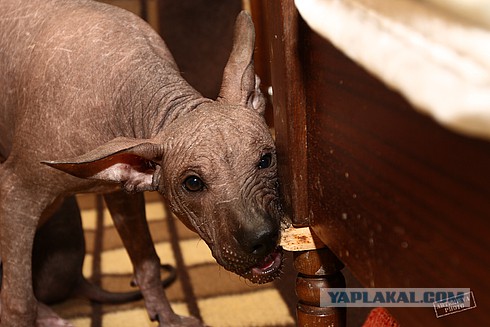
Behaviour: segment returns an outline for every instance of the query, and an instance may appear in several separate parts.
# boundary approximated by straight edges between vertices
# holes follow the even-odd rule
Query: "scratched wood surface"
[[[262,33],[266,35],[269,46],[267,59],[270,64],[270,76],[273,89],[274,125],[276,133],[279,168],[279,174],[287,212],[291,214],[295,226],[305,226],[309,225],[308,206],[308,190],[306,186],[307,156],[306,149],[306,114],[305,109],[306,101],[303,89],[301,63],[296,53],[289,50],[297,48],[298,38],[298,14],[292,1],[259,1],[261,5],[261,12],[266,22]]]

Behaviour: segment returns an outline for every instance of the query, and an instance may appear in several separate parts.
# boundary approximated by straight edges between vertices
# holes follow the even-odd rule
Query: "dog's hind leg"
[[[2,305],[0,326],[30,327],[34,326],[37,309],[37,302],[33,294],[31,260],[33,241],[39,219],[45,208],[44,201],[39,199],[38,194],[39,190],[23,181],[14,171],[7,170],[4,163],[0,168],[0,225],[0,256],[2,260],[3,278],[1,294]]]
[[[100,303],[123,303],[141,299],[143,294],[138,290],[127,292],[109,292],[86,280],[82,273],[85,254],[85,241],[80,211],[76,200],[73,196],[65,199],[61,206],[45,224],[38,229],[34,242],[33,257],[33,282],[34,292],[38,300],[46,304],[56,303],[64,300],[71,296],[81,296]],[[162,265],[160,269],[167,271],[168,277],[160,282],[161,287],[166,287],[176,279],[175,269],[168,265]]]
[[[37,299],[41,301],[53,302],[65,299],[71,292],[78,281],[77,272],[81,271],[84,253],[83,249],[84,245],[80,219],[77,204],[74,198],[70,196],[56,212],[51,219],[46,222],[36,234],[33,252],[33,288]],[[60,317],[44,303],[38,302],[35,327],[74,327],[68,322]],[[62,219],[67,218],[67,223]]]
[[[38,229],[34,242],[32,265],[33,273],[33,286],[35,295],[38,300],[46,304],[55,303],[64,300],[70,296],[83,277],[82,274],[83,263],[85,254],[85,242],[80,213],[75,197],[72,196],[65,199],[62,204],[48,221]]]
[[[73,327],[73,325],[67,321],[61,318],[49,307],[43,303],[39,303],[38,308],[38,313],[36,321],[36,327]]]

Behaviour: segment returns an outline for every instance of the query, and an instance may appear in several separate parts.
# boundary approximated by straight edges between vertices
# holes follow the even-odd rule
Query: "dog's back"
[[[110,120],[122,117],[116,106],[125,101],[119,97],[129,92],[119,92],[125,87],[131,89],[130,81],[139,75],[145,75],[143,71],[156,62],[170,75],[178,76],[178,70],[164,43],[153,30],[136,16],[122,9],[95,2],[83,0],[66,1],[58,0],[1,0],[0,5],[0,157],[7,158],[19,136],[31,138],[23,142],[23,148],[28,144],[36,148],[30,155],[46,152],[41,143],[35,142],[36,139],[49,139],[49,148],[56,147],[62,156],[73,155],[65,145],[93,139],[95,133],[102,142],[117,136],[113,133],[115,128]],[[88,144],[93,147],[99,144]],[[110,135],[104,136],[110,130]]]

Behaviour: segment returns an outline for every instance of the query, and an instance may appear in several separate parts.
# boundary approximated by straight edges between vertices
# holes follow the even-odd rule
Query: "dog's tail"
[[[94,302],[100,303],[117,304],[130,302],[135,301],[142,299],[142,294],[140,290],[138,290],[127,292],[113,292],[107,291],[94,284],[83,278],[75,291],[76,295],[86,298]],[[168,286],[173,283],[176,279],[177,275],[176,270],[173,266],[169,265],[161,265],[161,268],[167,272],[168,276],[162,280],[162,287],[164,288]]]

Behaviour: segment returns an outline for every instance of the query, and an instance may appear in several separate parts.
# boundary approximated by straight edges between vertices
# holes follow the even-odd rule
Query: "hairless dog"
[[[174,213],[191,229],[197,232],[209,246],[214,257],[223,267],[257,283],[269,282],[279,275],[282,261],[281,250],[277,247],[282,217],[278,192],[277,167],[274,143],[263,118],[265,102],[259,90],[253,64],[254,36],[253,24],[247,13],[241,13],[237,18],[232,51],[224,71],[220,94],[216,100],[206,99],[185,82],[164,42],[149,26],[137,17],[121,9],[88,0],[1,0],[0,5],[0,157],[6,159],[0,166],[0,251],[3,268],[0,326],[62,326],[69,325],[36,300],[33,288],[33,247],[36,231],[46,225],[67,198],[81,192],[101,192],[134,267],[134,280],[141,290],[149,316],[161,326],[202,326],[196,318],[178,316],[172,311],[160,282],[160,261],[155,251],[145,217],[143,191],[158,191],[167,199]],[[52,229],[52,234],[64,231]]]

